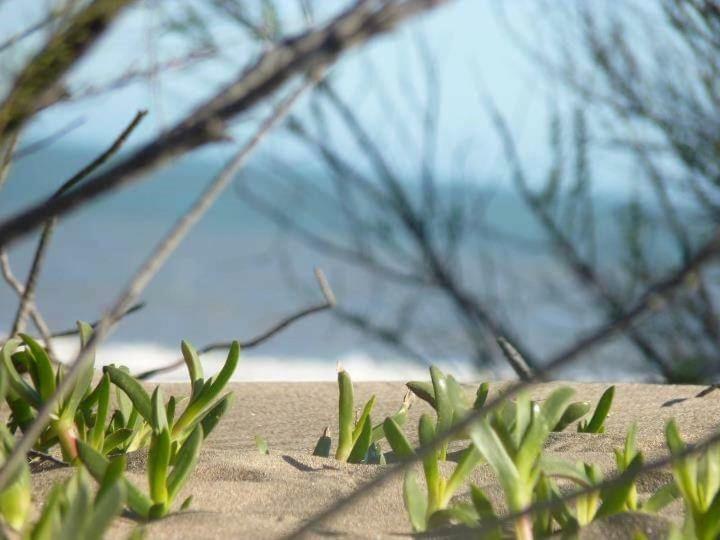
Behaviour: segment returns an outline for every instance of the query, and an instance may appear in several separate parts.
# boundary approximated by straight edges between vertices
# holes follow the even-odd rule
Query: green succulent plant
[[[356,415],[354,400],[354,392],[351,378],[348,372],[339,367],[338,372],[338,443],[335,454],[335,459],[352,463],[384,463],[385,459],[380,446],[380,441],[386,437],[385,429],[383,423],[373,426],[371,416],[376,400],[374,395],[367,401],[361,411]],[[313,451],[313,455],[324,457],[329,457],[332,445],[332,440],[329,430],[326,426]],[[412,397],[408,392],[405,396],[399,409],[392,417],[397,425],[401,426],[405,424],[409,410],[412,404]]]
[[[18,469],[6,488],[0,492],[0,519],[12,529],[19,530],[23,527],[31,508],[31,495],[30,472],[27,463],[23,463]],[[15,443],[14,439],[5,426],[0,424],[0,467],[4,464]]]
[[[119,465],[108,468],[100,482],[100,486],[95,495],[86,471],[78,467],[72,477],[63,483],[55,484],[47,497],[39,518],[22,536],[27,540],[73,540],[79,538],[102,538],[112,522],[121,512],[125,502],[126,491],[125,486],[121,479],[122,471]],[[121,458],[116,463],[120,464]]]
[[[445,478],[440,471],[439,462],[447,459],[447,441],[423,458],[423,468],[426,490],[421,490],[415,471],[409,471],[405,476],[403,487],[404,502],[414,530],[419,532],[448,523],[458,522],[469,524],[477,523],[477,514],[470,504],[463,502],[453,501],[453,497],[463,486],[467,478],[482,458],[479,452],[472,444],[461,452],[457,465],[449,477]],[[472,406],[461,387],[451,375],[445,375],[435,366],[430,367],[431,383],[413,381],[407,385],[413,393],[430,404],[436,412],[435,421],[427,414],[422,415],[419,421],[418,433],[421,445],[430,444],[438,434],[444,432],[467,415]],[[389,417],[384,421],[384,429],[387,439],[397,459],[407,459],[416,453],[395,418]],[[487,395],[487,386],[480,385],[475,402],[476,406],[482,406]]]
[[[145,519],[154,519],[162,517],[171,511],[174,501],[196,465],[203,440],[203,429],[200,423],[196,424],[192,432],[175,451],[171,436],[171,429],[167,411],[163,403],[161,391],[156,387],[151,400],[152,432],[147,461],[147,473],[149,497],[126,479],[124,483],[128,493],[127,502],[130,509],[138,516]],[[79,445],[80,459],[94,478],[99,482],[116,463],[124,463],[120,458],[110,461],[89,445],[80,440]],[[187,507],[190,502],[186,500],[182,507]]]
[[[541,477],[540,459],[544,444],[551,430],[563,416],[570,402],[573,392],[570,388],[558,388],[540,405],[531,401],[526,394],[520,394],[514,406],[502,407],[487,418],[483,418],[470,429],[471,440],[493,470],[503,490],[509,511],[516,512],[526,509],[533,501],[533,497]],[[523,516],[515,522],[515,534],[518,539],[533,538],[533,528],[532,519],[528,516]]]
[[[91,364],[79,377],[69,396],[58,405],[48,426],[35,444],[37,450],[45,451],[59,443],[65,461],[70,461],[77,456],[76,440],[84,440],[105,451],[106,437],[114,433],[113,429],[108,430],[105,425],[109,410],[109,380],[103,379],[92,389],[93,368]],[[13,338],[7,341],[0,350],[0,355],[8,383],[6,399],[11,412],[9,428],[24,430],[34,419],[37,412],[54,392],[57,385],[64,375],[65,368],[59,365],[54,367],[43,347],[29,335],[21,334],[19,338]],[[87,323],[77,322],[82,346],[88,342],[92,334],[92,329]],[[114,450],[121,437],[117,433],[108,445],[107,452]],[[20,371],[27,373],[30,379],[22,376]]]
[[[171,397],[166,406],[166,415],[168,419],[171,443],[174,452],[183,441],[191,435],[197,425],[201,424],[206,438],[210,433],[232,403],[234,397],[232,392],[221,395],[233,374],[239,361],[240,347],[237,341],[232,343],[225,363],[216,377],[205,380],[202,367],[195,349],[187,342],[183,340],[181,348],[190,377],[191,393],[184,410],[176,417],[178,401],[175,397]],[[135,409],[127,415],[128,422],[133,421],[133,411],[151,427],[153,420],[153,408],[150,396],[140,382],[129,374],[126,370],[112,365],[105,366],[103,370],[113,384],[120,388]]]
[[[685,509],[685,517],[681,531],[676,533],[675,537],[691,540],[709,540],[718,538],[720,534],[720,445],[716,444],[711,446],[700,455],[688,456],[678,460],[673,464],[673,473],[676,487],[683,500]],[[676,455],[684,451],[686,447],[675,422],[672,420],[667,423],[665,432],[667,444],[672,454]]]
[[[599,400],[591,419],[588,421],[581,421],[578,425],[578,432],[591,433],[604,433],[605,430],[604,423],[610,411],[614,397],[615,389],[614,385],[606,389]]]

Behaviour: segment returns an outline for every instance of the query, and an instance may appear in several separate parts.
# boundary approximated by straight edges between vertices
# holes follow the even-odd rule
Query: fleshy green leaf
[[[361,431],[348,458],[348,463],[360,463],[364,461],[371,443],[372,424],[370,416],[366,416],[363,421]]]
[[[135,408],[139,413],[147,422],[152,423],[152,407],[150,397],[139,382],[127,372],[114,366],[104,366],[103,371],[108,374],[112,383],[121,389],[128,396]]]
[[[338,372],[339,402],[339,425],[338,446],[336,450],[335,458],[341,461],[346,461],[352,450],[353,444],[353,406],[354,400],[352,383],[349,374],[341,368]]]
[[[582,428],[581,432],[592,433],[602,433],[604,430],[604,424],[605,420],[608,415],[612,405],[615,390],[615,386],[610,386],[602,395],[597,405],[593,415],[589,422]]]
[[[170,448],[171,442],[169,432],[167,428],[161,431],[153,433],[149,450],[148,455],[147,471],[151,498],[157,504],[167,505],[169,499],[166,481],[168,473],[168,469],[170,461]]]
[[[560,432],[567,428],[571,424],[583,418],[591,409],[591,404],[588,402],[574,402],[569,405],[558,423],[553,427],[552,431],[556,432]]]
[[[95,418],[95,423],[91,431],[90,438],[90,442],[95,449],[102,450],[104,445],[105,425],[109,410],[110,388],[110,380],[108,375],[104,374],[99,384],[98,403],[97,412]]]
[[[167,485],[169,500],[174,500],[180,490],[181,490],[190,474],[194,469],[197,463],[203,439],[202,427],[198,425],[194,429],[179,451],[173,468],[167,480]]]
[[[403,492],[404,503],[409,515],[410,521],[414,531],[419,532],[425,532],[427,525],[427,500],[419,487],[416,475],[413,471],[408,471],[404,477]]]
[[[411,381],[406,383],[406,387],[414,393],[419,398],[425,401],[434,409],[436,409],[435,395],[433,386],[431,382],[417,381]]]
[[[373,395],[368,401],[365,405],[361,414],[353,430],[352,439],[354,445],[358,439],[365,428],[364,427],[366,421],[370,415],[376,401],[376,397]]]
[[[204,379],[203,369],[195,348],[187,341],[183,340],[181,343],[181,349],[189,374],[191,384],[193,388],[193,392],[192,397],[195,397],[196,381]]]
[[[411,445],[402,430],[394,420],[390,417],[387,417],[383,425],[386,438],[394,453],[398,459],[405,459],[414,455],[415,453]]]
[[[36,341],[31,337],[25,334],[19,335],[30,350],[35,361],[35,367],[38,379],[38,383],[37,390],[44,402],[55,392],[55,373],[49,358],[44,348]]]

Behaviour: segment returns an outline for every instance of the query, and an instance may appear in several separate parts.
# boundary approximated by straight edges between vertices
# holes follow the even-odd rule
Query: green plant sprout
[[[471,409],[479,409],[485,404],[489,390],[489,384],[483,383],[479,386],[472,404],[462,387],[452,375],[444,373],[434,365],[429,368],[431,381],[412,381],[405,384],[416,396],[425,401],[435,410],[437,417],[437,425],[438,431],[445,431],[463,419]],[[453,440],[464,440],[469,438],[469,434],[465,431],[453,437]],[[446,443],[440,451],[440,459],[445,461],[447,445]]]
[[[371,396],[357,416],[354,407],[354,394],[352,381],[348,372],[339,366],[338,371],[338,415],[339,419],[338,434],[338,443],[335,454],[335,459],[351,463],[384,463],[384,458],[379,442],[386,437],[384,424],[372,425],[371,414],[376,401],[375,395]],[[332,441],[329,430],[326,426],[313,451],[313,455],[324,457],[329,457],[331,451]],[[392,417],[397,424],[401,426],[406,422],[408,412],[412,404],[412,398],[410,393],[406,394],[398,411]]]
[[[413,528],[416,532],[423,532],[430,528],[454,521],[466,523],[476,523],[475,514],[470,505],[460,502],[451,504],[452,498],[481,459],[481,455],[475,447],[471,445],[463,451],[453,472],[448,479],[440,473],[439,462],[447,459],[447,441],[436,450],[430,453],[423,459],[423,466],[426,488],[425,494],[420,487],[415,472],[410,471],[406,474],[403,485],[404,502]],[[410,382],[407,387],[416,395],[430,404],[436,412],[436,418],[434,422],[429,415],[423,414],[420,419],[418,429],[420,445],[425,445],[434,440],[437,433],[444,432],[467,414],[471,406],[462,388],[452,376],[443,374],[436,366],[430,366],[431,383],[419,382]],[[385,435],[397,459],[407,459],[416,453],[394,417],[387,417],[384,423]],[[476,404],[480,401],[484,402],[487,396],[487,386],[481,386],[476,396]]]
[[[124,484],[120,479],[123,470],[116,466],[108,469],[100,483],[100,487],[94,495],[86,471],[79,467],[68,481],[54,485],[47,498],[40,516],[34,525],[24,532],[23,538],[27,540],[71,540],[79,538],[102,538],[112,522],[120,513],[124,505],[126,493]]]
[[[31,506],[31,495],[30,472],[27,463],[23,463],[19,468],[6,488],[0,494],[0,519],[12,529],[20,530],[27,519]],[[0,424],[0,466],[4,465],[5,460],[14,447],[15,440],[5,426]]]
[[[610,411],[614,397],[615,387],[614,385],[606,389],[599,400],[593,415],[589,421],[581,421],[578,425],[578,432],[589,433],[604,433],[605,430],[604,423]]]
[[[544,444],[551,430],[565,413],[574,391],[569,388],[558,388],[540,405],[534,403],[524,394],[519,395],[514,407],[508,407],[514,414],[514,418],[509,418],[504,406],[494,413],[488,418],[483,418],[470,429],[471,440],[493,470],[503,490],[509,512],[522,511],[531,505],[535,491],[541,476],[540,458]],[[531,516],[522,516],[515,523],[515,533],[518,540],[533,539],[533,525]]]
[[[127,504],[134,513],[143,519],[156,519],[164,516],[170,511],[177,496],[196,465],[203,439],[203,428],[199,422],[175,453],[172,445],[171,430],[167,411],[163,403],[161,391],[158,386],[154,392],[151,401],[152,433],[147,462],[147,473],[149,492],[149,498],[126,479],[125,483],[128,493]],[[119,458],[113,461],[109,461],[89,445],[80,440],[78,447],[80,458],[93,477],[99,481],[106,476],[108,470],[116,466]],[[190,502],[189,498],[180,506],[184,509],[188,507]],[[118,462],[124,465],[123,461]]]
[[[720,445],[716,444],[711,446],[700,455],[690,456],[677,460],[673,465],[673,474],[676,486],[683,500],[685,509],[685,516],[681,531],[675,533],[675,537],[691,540],[713,540],[720,536]],[[671,454],[676,455],[684,451],[686,446],[673,419],[666,424],[666,441]]]
[[[472,444],[462,452],[457,464],[449,478],[445,478],[440,472],[439,463],[441,459],[441,450],[432,452],[423,459],[423,469],[425,478],[426,492],[421,489],[415,471],[408,471],[405,476],[403,486],[403,498],[414,531],[420,532],[456,521],[468,525],[477,524],[477,514],[470,505],[464,502],[451,503],[453,497],[482,458],[480,453]],[[420,417],[419,428],[420,444],[427,444],[435,438],[436,429],[431,418],[425,414]],[[406,442],[398,446],[394,435],[394,451],[405,456],[414,452]]]
[[[260,454],[267,455],[269,454],[269,448],[267,440],[263,436],[256,435],[254,439],[255,440],[255,444]]]
[[[634,475],[630,474],[626,480],[620,483],[576,498],[574,512],[567,503],[559,504],[553,512],[546,512],[536,524],[535,530],[541,535],[554,533],[553,518],[563,532],[573,532],[597,519],[624,512],[635,512],[656,513],[674,500],[680,494],[672,483],[664,486],[643,503],[639,503]],[[595,465],[579,462],[575,465],[543,455],[540,462],[542,473],[542,485],[537,492],[537,502],[550,501],[559,499],[561,494],[553,479],[560,478],[570,481],[581,488],[590,488],[604,481],[602,471]],[[642,466],[643,458],[636,446],[636,427],[634,424],[628,431],[623,449],[615,449],[615,453],[618,475],[633,470],[637,470]]]
[[[191,381],[191,394],[183,412],[175,419],[177,400],[171,396],[166,409],[173,455],[181,443],[192,434],[196,426],[201,424],[206,438],[210,433],[232,402],[234,393],[230,392],[220,396],[233,374],[239,361],[240,347],[237,341],[233,341],[224,365],[215,378],[204,379],[203,370],[196,351],[188,342],[183,341],[181,347]],[[140,417],[149,424],[153,424],[151,398],[141,384],[125,370],[112,365],[105,367],[103,371],[108,375],[111,382],[121,389],[127,396]]]
[[[77,457],[77,440],[84,440],[106,455],[118,448],[134,433],[123,426],[111,423],[106,427],[109,416],[110,398],[110,380],[105,376],[92,389],[93,368],[91,364],[81,376],[68,397],[58,405],[48,426],[35,445],[36,450],[45,451],[59,443],[64,460],[71,461]],[[9,389],[5,398],[12,413],[9,424],[10,430],[24,430],[34,419],[37,411],[54,392],[57,385],[63,377],[64,366],[54,368],[44,348],[30,336],[21,333],[20,338],[14,338],[7,341],[0,351],[4,371],[7,376]],[[86,323],[78,322],[81,345],[85,346],[92,334],[92,328]],[[19,373],[18,368],[29,375],[29,381]]]

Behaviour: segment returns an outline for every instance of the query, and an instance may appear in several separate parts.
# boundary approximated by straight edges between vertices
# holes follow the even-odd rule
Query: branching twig
[[[51,338],[53,337],[47,324],[42,317],[34,302],[29,302],[28,307],[29,313],[35,325],[43,340],[51,358],[56,358],[52,348]],[[4,250],[0,250],[0,269],[5,280],[11,288],[15,291],[18,296],[22,297],[24,292],[24,286],[13,274],[7,254]]]
[[[69,329],[57,332],[53,332],[51,335],[52,338],[68,337],[76,335],[80,332],[76,327]],[[122,319],[142,309],[146,306],[146,302],[138,302],[125,311],[121,316],[121,320]],[[98,320],[90,323],[90,327],[94,328],[101,322]]]
[[[279,105],[259,127],[253,136],[229,161],[212,181],[190,209],[182,216],[134,275],[130,282],[109,311],[104,315],[87,344],[80,351],[54,392],[44,403],[38,411],[35,419],[17,442],[0,471],[0,490],[5,488],[27,453],[45,428],[58,401],[62,400],[73,387],[79,374],[83,372],[92,360],[95,349],[112,331],[116,324],[145,288],[192,227],[197,223],[244,164],[249,156],[274,125],[283,118],[291,106],[311,83],[307,82]]]
[[[306,522],[288,537],[299,538],[311,532],[315,527],[369,493],[373,492],[396,475],[404,471],[436,450],[449,438],[468,429],[476,422],[484,418],[508,399],[534,384],[544,380],[552,373],[568,365],[580,355],[628,326],[652,309],[660,309],[666,305],[665,299],[686,282],[687,278],[701,266],[720,253],[720,229],[718,229],[696,254],[677,270],[648,288],[638,301],[630,308],[613,321],[600,326],[593,332],[575,342],[544,364],[544,368],[535,372],[530,379],[513,383],[483,407],[473,411],[452,427],[439,434],[431,443],[420,446],[412,457],[392,468],[376,476],[345,497],[338,500]]]
[[[57,222],[57,218],[51,218],[44,225],[26,282],[10,335],[12,336],[24,330],[25,320],[29,311],[29,307],[33,302],[34,293],[49,244],[54,232]],[[147,114],[146,109],[137,112],[132,120],[108,148],[101,154],[60,186],[51,197],[51,199],[57,198],[75,186],[105,163],[121,148],[127,139]]]
[[[378,8],[376,2],[356,2],[346,11],[325,25],[274,45],[236,80],[196,109],[165,134],[141,148],[120,163],[74,190],[56,199],[44,201],[9,218],[0,225],[0,247],[26,234],[50,218],[62,215],[110,191],[133,181],[171,159],[208,143],[226,139],[224,122],[249,109],[278,89],[295,75],[314,71],[330,64],[343,52],[359,45],[377,35],[388,31],[401,21],[442,4],[449,0],[405,0],[396,2],[383,2]]]
[[[325,300],[322,304],[315,305],[301,310],[294,314],[283,319],[261,334],[245,342],[240,342],[240,346],[243,350],[253,348],[263,343],[293,323],[308,316],[333,308],[336,304],[336,298],[324,274],[318,267],[315,271],[317,281]],[[142,380],[150,378],[162,373],[174,370],[184,364],[184,359],[180,358],[171,364],[158,368],[146,371],[136,375],[135,377]],[[225,350],[230,348],[232,342],[221,342],[209,344],[197,350],[197,354],[205,354],[217,350]]]

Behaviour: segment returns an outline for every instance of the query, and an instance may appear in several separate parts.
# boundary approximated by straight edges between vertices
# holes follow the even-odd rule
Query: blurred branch
[[[278,333],[292,324],[306,317],[335,307],[337,302],[334,294],[324,274],[321,269],[317,268],[315,274],[320,290],[324,298],[323,303],[305,308],[283,319],[261,334],[247,341],[240,342],[240,346],[242,350],[250,349],[260,345]],[[176,369],[184,364],[184,359],[181,358],[171,364],[134,375],[139,379],[148,379],[162,373]],[[220,342],[207,345],[197,350],[197,354],[204,354],[218,350],[228,350],[231,346],[233,342]]]
[[[507,161],[511,168],[514,181],[523,199],[536,217],[552,242],[562,262],[568,267],[579,282],[594,294],[604,307],[607,317],[610,321],[623,310],[623,304],[603,281],[592,265],[588,263],[576,249],[572,242],[548,211],[541,197],[534,194],[530,189],[512,136],[505,120],[493,103],[487,98],[486,104],[496,129],[500,136]],[[635,328],[627,328],[626,332],[628,337],[643,354],[645,358],[658,368],[667,380],[672,380],[673,372],[669,361]]]
[[[263,55],[235,81],[196,109],[166,133],[149,143],[115,166],[76,189],[58,198],[42,202],[0,223],[0,246],[4,246],[51,218],[64,214],[111,190],[133,181],[171,159],[208,143],[227,139],[224,122],[247,110],[282,86],[295,75],[314,71],[332,63],[341,53],[393,28],[397,23],[441,4],[448,0],[405,0],[382,3],[378,8],[374,2],[355,2],[349,9],[322,27],[285,40],[275,45]]]
[[[56,357],[52,349],[52,336],[48,326],[42,317],[34,302],[30,301],[27,305],[28,312],[43,340],[51,358],[55,359]],[[7,254],[4,250],[0,250],[0,266],[3,277],[6,281],[19,297],[23,297],[25,289],[23,284],[14,276]]]
[[[39,53],[33,57],[16,78],[14,85],[0,107],[0,140],[5,139],[12,132],[18,130],[37,110],[38,106],[55,87],[58,82],[97,41],[125,7],[134,0],[94,0],[73,16],[66,28],[53,36]]]
[[[138,302],[129,308],[121,315],[119,320],[123,319],[128,316],[146,307],[146,302]],[[80,332],[77,328],[72,328],[66,330],[57,332],[53,332],[51,336],[53,338],[68,337],[76,335]],[[99,325],[101,321],[97,320],[89,324],[93,329]]]
[[[69,122],[52,133],[36,141],[34,141],[20,148],[13,154],[13,158],[16,162],[25,157],[41,150],[49,146],[65,136],[69,133],[80,127],[86,123],[86,119],[83,117],[78,117]]]
[[[34,302],[34,295],[42,265],[50,242],[57,224],[57,219],[53,218],[45,223],[35,252],[30,270],[23,291],[20,303],[12,327],[11,336],[23,331],[30,304]],[[62,184],[49,199],[56,199],[74,187],[109,160],[123,145],[127,139],[146,115],[148,111],[142,110],[137,112],[132,120],[108,148],[95,159]]]
[[[85,99],[94,97],[123,88],[138,81],[145,80],[155,75],[159,72],[165,72],[171,70],[180,70],[185,69],[197,63],[210,58],[218,51],[211,47],[204,47],[177,58],[173,58],[159,63],[151,68],[143,69],[136,68],[128,70],[115,78],[100,85],[91,85],[80,90],[59,98],[61,102],[76,102]]]

